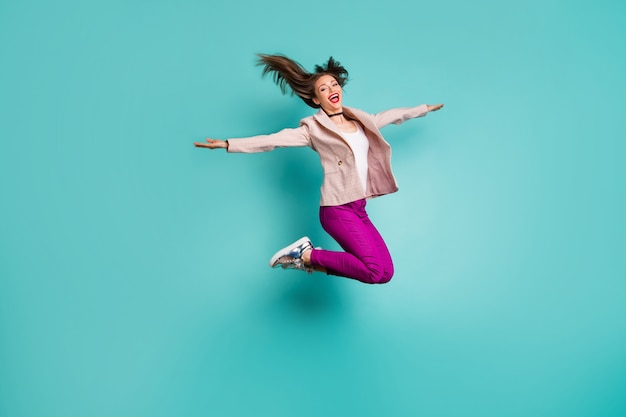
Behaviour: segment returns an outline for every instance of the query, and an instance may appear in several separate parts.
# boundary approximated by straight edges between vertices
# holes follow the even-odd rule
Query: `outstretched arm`
[[[379,129],[389,124],[400,124],[410,119],[426,116],[430,111],[436,111],[442,108],[443,104],[428,105],[424,104],[414,107],[391,109],[372,115],[375,124]]]
[[[194,142],[194,146],[201,148],[216,149],[227,149],[228,147],[228,142],[223,140],[206,138],[206,143],[202,142]]]
[[[270,151],[278,147],[295,147],[310,146],[311,142],[306,128],[302,126],[295,129],[288,128],[272,134],[254,136],[246,138],[230,138],[226,140],[220,140],[207,138],[206,143],[202,142],[194,142],[194,146],[201,148],[216,149],[225,149],[230,153],[246,153],[265,152]]]

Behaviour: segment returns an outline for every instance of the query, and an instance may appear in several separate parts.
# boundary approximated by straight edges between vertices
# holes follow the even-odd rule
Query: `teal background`
[[[624,122],[626,5],[623,1],[530,0],[525,2],[370,0],[300,2],[288,1],[2,1],[0,5],[0,416],[621,416],[626,415],[626,317]],[[424,103],[446,103],[442,111],[382,131],[394,147],[393,165],[401,192],[368,203],[370,215],[388,242],[397,266],[393,282],[373,287],[346,279],[270,269],[266,263],[275,250],[305,234],[325,248],[338,247],[320,228],[317,217],[321,171],[316,154],[307,149],[288,149],[253,155],[235,155],[193,148],[192,141],[268,133],[293,126],[314,111],[295,98],[284,95],[253,63],[257,52],[288,54],[310,69],[333,55],[351,71],[343,103],[372,112]]]

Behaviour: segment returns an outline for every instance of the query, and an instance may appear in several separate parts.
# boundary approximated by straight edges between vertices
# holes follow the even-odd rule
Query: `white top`
[[[352,150],[355,158],[357,169],[364,191],[366,191],[368,172],[368,160],[369,142],[364,132],[359,124],[355,123],[357,127],[357,131],[352,133],[341,132],[344,138]]]

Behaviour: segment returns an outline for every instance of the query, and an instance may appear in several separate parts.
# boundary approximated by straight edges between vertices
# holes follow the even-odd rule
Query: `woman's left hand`
[[[427,105],[427,108],[429,112],[432,111],[436,111],[441,109],[444,105],[445,104],[437,104],[435,105]]]

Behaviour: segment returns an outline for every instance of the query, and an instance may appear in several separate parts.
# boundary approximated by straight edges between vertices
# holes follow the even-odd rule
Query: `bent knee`
[[[393,269],[390,269],[392,270],[379,272],[371,271],[368,277],[368,281],[366,282],[373,284],[381,284],[388,283],[392,278],[394,273]]]

